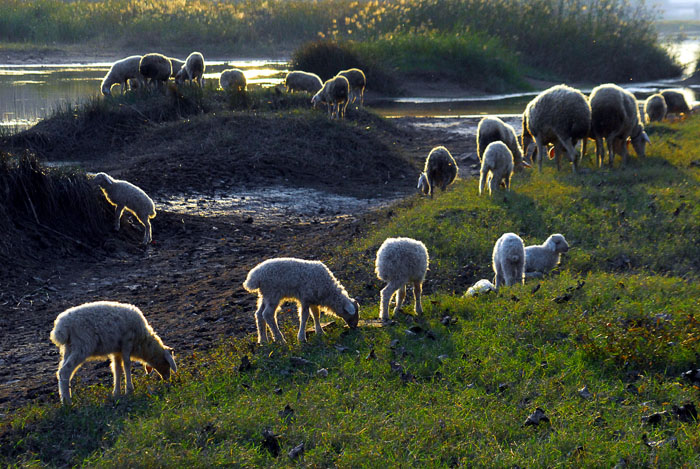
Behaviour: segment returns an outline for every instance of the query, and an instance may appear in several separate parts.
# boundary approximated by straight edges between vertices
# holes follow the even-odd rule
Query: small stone
[[[528,416],[523,426],[538,426],[540,422],[549,422],[549,418],[545,414],[545,413],[542,409],[538,407],[532,414]]]
[[[302,455],[304,451],[304,444],[302,441],[302,443],[298,445],[293,448],[288,452],[288,456],[293,460]]]
[[[584,387],[580,388],[578,391],[579,396],[587,400],[592,398],[593,396],[588,389],[587,386],[584,385]]]

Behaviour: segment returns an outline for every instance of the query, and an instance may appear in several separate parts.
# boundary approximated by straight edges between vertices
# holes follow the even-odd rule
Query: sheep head
[[[154,357],[145,365],[146,373],[151,373],[155,369],[163,380],[169,380],[171,370],[176,373],[177,369],[172,353],[172,349],[169,347],[163,347],[163,350],[161,354]]]
[[[359,304],[356,300],[352,299],[345,299],[342,311],[338,311],[339,316],[347,323],[350,328],[356,328],[359,321]]]
[[[563,235],[559,234],[552,234],[548,239],[546,244],[547,244],[549,248],[558,253],[568,252],[569,246],[566,240]]]

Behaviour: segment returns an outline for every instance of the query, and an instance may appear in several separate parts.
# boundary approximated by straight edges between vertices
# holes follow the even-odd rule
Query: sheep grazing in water
[[[569,251],[569,245],[562,234],[553,234],[541,245],[527,246],[525,249],[525,277],[540,277],[548,273],[560,263],[561,254]]]
[[[458,172],[458,167],[455,160],[447,149],[443,146],[439,146],[432,149],[427,157],[425,162],[424,171],[420,174],[417,187],[421,192],[432,198],[435,190],[438,186],[442,191],[455,180]]]
[[[485,117],[478,123],[477,134],[477,155],[481,163],[484,152],[489,144],[496,141],[501,141],[506,145],[512,154],[514,165],[516,169],[523,166],[530,166],[523,159],[523,152],[519,142],[517,134],[512,126],[504,122],[499,117]]]
[[[349,102],[354,103],[359,97],[361,107],[363,106],[364,94],[366,83],[366,78],[364,72],[357,68],[352,68],[350,69],[341,71],[336,75],[347,77],[349,84]]]
[[[54,323],[54,327],[50,334],[51,341],[60,348],[61,360],[57,374],[60,399],[63,404],[69,405],[71,401],[70,381],[76,370],[86,361],[110,358],[114,381],[113,396],[121,395],[121,375],[125,376],[125,390],[127,394],[134,392],[131,376],[131,360],[144,363],[149,371],[154,368],[164,380],[169,380],[171,371],[176,372],[177,368],[170,348],[165,346],[146,320],[141,311],[134,305],[105,301],[84,304],[71,308],[58,315]]]
[[[501,141],[496,141],[489,144],[484,152],[480,173],[479,188],[479,194],[481,195],[487,183],[489,188],[489,195],[493,195],[493,192],[497,190],[502,181],[507,191],[510,189],[510,183],[514,167],[514,158],[509,148]]]
[[[524,283],[525,251],[522,239],[516,233],[505,233],[496,242],[493,250],[492,263],[495,274],[494,283],[496,290],[503,285],[507,286],[511,286],[517,283]]]
[[[178,84],[182,84],[186,81],[190,82],[195,81],[202,87],[204,86],[204,80],[203,76],[205,69],[205,64],[203,55],[199,52],[192,52],[187,58],[184,65],[175,75],[175,82]]]
[[[143,244],[150,244],[152,237],[150,219],[156,217],[155,205],[149,196],[140,188],[126,181],[115,179],[105,173],[97,173],[94,177],[93,181],[100,187],[108,202],[116,207],[116,212],[114,228],[117,232],[120,228],[120,219],[125,209],[131,212],[144,227],[144,233]]]
[[[233,90],[237,92],[242,92],[246,90],[247,83],[245,75],[243,71],[239,69],[228,69],[223,71],[222,70],[219,80],[220,87],[225,90]]]
[[[258,308],[255,314],[259,343],[264,343],[268,340],[266,326],[271,329],[274,341],[286,342],[277,323],[277,310],[282,301],[296,301],[300,320],[298,339],[300,343],[306,340],[306,325],[311,309],[316,335],[323,334],[320,321],[320,310],[339,316],[353,329],[357,326],[359,319],[359,304],[351,298],[329,269],[321,261],[310,261],[293,258],[273,258],[260,263],[250,271],[243,285],[246,291],[258,293]]]
[[[651,95],[646,99],[644,106],[645,116],[645,121],[648,123],[657,121],[659,122],[663,120],[667,113],[668,108],[664,97],[659,93]]]
[[[331,118],[336,117],[343,118],[348,104],[349,88],[349,83],[346,77],[340,76],[335,76],[325,82],[321,90],[314,95],[311,101],[314,108],[323,103],[328,104],[329,115]]]
[[[285,76],[284,85],[287,92],[302,91],[308,92],[314,94],[323,88],[323,83],[320,77],[313,73],[301,71],[291,71]]]
[[[422,315],[422,306],[421,299],[423,282],[428,268],[429,258],[427,249],[422,242],[409,238],[387,238],[376,253],[375,271],[379,279],[388,283],[381,291],[380,310],[380,320],[389,321],[389,302],[396,292],[397,296],[394,315],[400,310],[406,297],[406,284],[412,283],[415,303],[415,311],[417,315]]]
[[[691,111],[690,107],[683,92],[678,90],[667,89],[660,92],[664,99],[667,106],[667,111],[666,115],[671,114],[677,114],[680,118],[681,114],[688,115]]]
[[[149,81],[150,86],[157,88],[167,83],[172,74],[172,63],[170,59],[162,54],[154,53],[150,53],[143,56],[139,64],[139,71],[143,77]]]
[[[101,84],[101,91],[103,95],[111,95],[111,87],[116,84],[120,84],[122,95],[132,82],[137,82],[139,86],[143,81],[143,77],[139,71],[139,66],[142,56],[138,55],[134,55],[120,60],[114,63],[104,78]]]
[[[575,147],[579,140],[587,138],[590,130],[591,120],[591,109],[587,99],[579,90],[563,85],[557,85],[542,92],[527,105],[523,115],[523,139],[522,148],[528,150],[533,140],[537,149],[539,171],[542,171],[542,161],[546,152],[546,145],[553,144],[556,155],[567,154],[572,164],[572,172],[576,172],[577,161]],[[560,170],[560,160],[557,156],[557,166]]]

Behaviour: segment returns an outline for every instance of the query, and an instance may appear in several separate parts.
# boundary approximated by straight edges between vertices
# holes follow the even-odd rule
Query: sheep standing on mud
[[[351,69],[340,71],[337,75],[346,77],[349,83],[349,102],[354,103],[359,98],[361,107],[363,106],[364,92],[366,84],[366,78],[364,72],[357,68],[351,68]]]
[[[170,59],[161,54],[155,53],[150,53],[143,56],[139,64],[139,71],[144,78],[144,79],[149,80],[149,85],[152,87],[157,88],[167,83],[172,74],[172,63]]]
[[[343,118],[348,104],[349,88],[349,83],[346,77],[341,76],[337,76],[326,81],[321,90],[314,95],[311,101],[314,108],[323,103],[328,104],[329,115],[331,118],[336,117]]]
[[[61,360],[57,374],[60,399],[63,404],[69,405],[71,401],[70,381],[76,370],[87,360],[110,358],[114,381],[113,396],[118,397],[121,393],[121,377],[123,372],[125,378],[125,390],[127,394],[134,392],[131,376],[131,361],[136,360],[157,371],[163,379],[168,380],[170,376],[170,371],[176,372],[177,368],[170,348],[166,347],[148,323],[140,310],[134,305],[105,301],[84,304],[71,308],[58,315],[50,335],[51,341],[60,348]]]
[[[524,283],[525,251],[522,239],[516,233],[506,233],[499,238],[494,247],[492,260],[493,268],[495,273],[494,284],[496,289],[503,285],[507,286],[511,286],[517,283]]]
[[[660,122],[665,118],[668,109],[664,97],[659,93],[651,95],[646,99],[644,106],[645,116],[645,121],[649,123],[657,121]]]
[[[238,92],[242,92],[246,90],[247,82],[245,75],[243,71],[239,69],[229,69],[222,71],[219,80],[219,84],[222,89],[227,90],[232,90]]]
[[[287,92],[302,91],[308,92],[314,94],[323,88],[323,83],[320,77],[316,74],[302,71],[291,71],[285,76],[284,85]]]
[[[557,154],[557,166],[560,170],[560,153],[566,153],[572,163],[572,170],[575,174],[577,161],[575,147],[578,141],[588,137],[591,123],[591,109],[587,99],[580,91],[565,85],[557,85],[542,92],[526,106],[523,116],[523,139],[522,148],[528,150],[534,138],[537,150],[539,170],[542,171],[542,161],[546,152],[546,146],[552,143]]]
[[[493,195],[503,181],[506,190],[510,190],[510,183],[514,167],[514,159],[510,150],[506,144],[501,141],[490,142],[484,153],[480,172],[479,189],[479,194],[481,195],[487,183],[489,184],[489,195]]]
[[[274,341],[285,342],[277,322],[277,311],[281,301],[296,301],[300,320],[298,339],[300,343],[306,340],[306,325],[311,309],[316,335],[323,334],[320,321],[320,310],[339,316],[353,329],[357,326],[359,318],[359,304],[351,298],[329,269],[321,261],[309,261],[292,258],[274,258],[260,263],[250,271],[243,285],[247,291],[258,294],[258,308],[255,314],[258,336],[258,343],[264,343],[268,340],[266,326],[271,329]]]
[[[105,173],[100,172],[94,176],[94,182],[100,187],[108,202],[116,207],[116,213],[114,227],[115,231],[120,230],[120,218],[125,210],[129,210],[145,228],[143,242],[145,244],[149,244],[152,239],[151,226],[150,219],[156,217],[155,205],[149,196],[140,188],[126,181],[115,179]]]
[[[553,234],[541,245],[529,246],[525,248],[525,277],[540,277],[548,273],[560,263],[561,253],[568,252],[569,246],[563,235],[559,234]]]
[[[202,89],[204,86],[204,80],[203,76],[205,69],[204,56],[199,52],[192,52],[187,58],[183,67],[179,70],[175,76],[175,82],[179,85],[187,81],[191,82],[196,81]]]
[[[111,87],[115,84],[120,84],[122,94],[126,91],[133,79],[140,85],[143,83],[143,77],[139,71],[139,66],[142,56],[138,55],[134,55],[120,60],[114,63],[104,78],[101,84],[101,90],[103,95],[111,95]]]
[[[439,146],[432,149],[427,157],[425,162],[424,171],[420,174],[417,187],[422,192],[432,198],[436,187],[439,187],[443,192],[455,179],[458,172],[458,168],[456,162],[448,150],[443,146]]]
[[[485,117],[478,123],[477,134],[477,155],[480,162],[483,160],[483,155],[488,145],[493,142],[500,141],[506,145],[512,154],[514,165],[516,169],[522,166],[529,166],[523,159],[523,152],[519,142],[517,134],[512,126],[504,122],[499,117]]]
[[[377,252],[375,264],[375,271],[379,279],[389,283],[381,290],[380,309],[379,317],[383,321],[389,321],[389,302],[396,292],[397,296],[394,315],[400,310],[406,297],[406,284],[410,282],[413,286],[416,315],[422,315],[421,297],[422,293],[422,285],[428,268],[429,258],[427,249],[422,242],[409,238],[387,238]]]
[[[660,91],[660,93],[664,99],[667,106],[667,111],[666,115],[671,114],[676,114],[680,117],[681,114],[687,115],[691,112],[690,107],[683,92],[677,90],[668,89]]]

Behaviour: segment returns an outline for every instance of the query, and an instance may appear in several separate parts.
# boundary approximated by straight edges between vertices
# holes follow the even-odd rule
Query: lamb
[[[348,102],[349,90],[349,83],[346,77],[340,76],[336,76],[326,81],[321,90],[314,95],[311,101],[313,107],[317,107],[319,104],[324,103],[328,105],[329,115],[332,119],[335,116],[340,118],[344,117]]]
[[[103,95],[111,95],[111,87],[115,84],[121,84],[121,93],[124,93],[128,87],[130,79],[138,81],[139,86],[144,79],[139,71],[139,66],[142,56],[138,55],[133,55],[115,62],[105,76],[101,84],[101,90]]]
[[[359,98],[360,100],[360,106],[363,106],[364,92],[366,84],[366,78],[364,72],[357,68],[353,68],[341,71],[336,75],[347,77],[349,84],[349,101],[353,103]]]
[[[154,53],[150,53],[143,56],[139,64],[139,71],[144,78],[145,79],[149,80],[149,84],[154,87],[157,87],[162,84],[163,85],[167,82],[172,74],[172,63],[170,59],[162,54]]]
[[[316,335],[323,334],[320,321],[320,310],[342,317],[351,329],[357,326],[359,319],[359,303],[351,298],[329,269],[321,261],[310,261],[293,258],[273,258],[260,263],[249,272],[243,286],[249,292],[258,294],[258,308],[255,314],[258,336],[258,343],[264,343],[268,341],[266,325],[271,329],[274,341],[286,342],[277,324],[277,310],[282,301],[295,301],[299,312],[300,325],[297,337],[300,343],[306,340],[305,328],[311,309]]]
[[[530,166],[523,159],[523,152],[514,128],[497,117],[485,117],[478,123],[477,134],[477,155],[481,163],[484,152],[490,143],[496,141],[501,141],[506,145],[512,154],[514,163],[516,169],[523,166]]]
[[[139,309],[134,305],[108,301],[98,301],[73,307],[59,314],[54,323],[54,327],[50,334],[50,339],[60,350],[61,360],[57,374],[58,379],[60,400],[65,405],[71,405],[70,380],[77,369],[86,361],[110,358],[114,381],[113,396],[121,395],[121,377],[124,373],[126,393],[130,394],[134,389],[131,378],[131,361],[135,360],[144,364],[148,373],[154,368],[164,380],[169,380],[171,371],[177,371],[171,348],[167,347],[153,330]]]
[[[427,157],[425,162],[424,171],[420,174],[417,188],[422,192],[432,198],[435,188],[438,187],[443,191],[455,180],[458,172],[458,167],[454,159],[447,148],[443,146],[439,146],[432,149]]]
[[[501,141],[496,141],[490,143],[486,148],[483,159],[480,172],[479,189],[479,194],[481,195],[486,184],[489,183],[489,195],[493,195],[493,192],[497,190],[502,180],[507,191],[510,189],[510,183],[514,167],[514,159],[510,149]]]
[[[526,246],[525,251],[525,277],[540,277],[548,273],[559,264],[561,255],[569,250],[569,246],[563,235],[559,234],[553,234],[541,245]]]
[[[291,71],[285,76],[284,85],[287,92],[300,91],[305,91],[314,94],[323,88],[323,83],[320,77],[313,73],[301,71]]]
[[[523,139],[522,148],[529,149],[533,139],[537,148],[539,170],[542,171],[542,161],[546,152],[546,145],[551,144],[555,145],[555,151],[559,148],[559,154],[566,153],[572,163],[572,170],[575,174],[577,161],[575,153],[575,147],[578,141],[588,137],[591,123],[591,109],[587,99],[579,90],[563,85],[557,85],[542,92],[527,105],[523,115]],[[557,157],[557,166],[560,170],[560,161]]]
[[[100,187],[108,202],[116,207],[116,215],[114,227],[115,231],[120,230],[120,218],[125,210],[129,210],[145,228],[143,242],[145,244],[149,244],[152,239],[151,226],[150,219],[156,217],[155,205],[149,196],[140,188],[126,181],[115,179],[105,173],[101,172],[96,174],[93,180]]]
[[[417,315],[422,315],[422,306],[421,302],[422,286],[428,268],[429,258],[427,249],[423,243],[411,238],[400,237],[398,238],[387,238],[377,252],[375,264],[375,271],[379,279],[389,283],[381,290],[380,311],[379,317],[383,321],[389,321],[389,303],[394,294],[398,292],[394,311],[395,315],[400,310],[406,297],[406,283],[412,283],[415,303],[415,311]]]
[[[246,90],[247,83],[245,75],[243,71],[239,69],[228,69],[223,71],[222,70],[219,80],[220,87],[225,90],[233,90],[238,92],[242,92]]]
[[[667,89],[659,92],[663,97],[667,106],[667,111],[666,115],[671,114],[686,115],[690,113],[690,108],[684,93],[677,90]]]
[[[646,100],[644,105],[645,117],[645,121],[648,123],[656,121],[662,121],[665,116],[666,116],[668,108],[664,96],[658,93],[649,96]]]
[[[183,84],[187,79],[190,83],[195,80],[201,88],[204,86],[204,80],[203,76],[205,68],[204,57],[200,52],[192,52],[187,58],[184,65],[175,75],[175,82],[178,84]]]
[[[517,283],[524,283],[525,249],[522,239],[516,233],[504,233],[497,241],[494,247],[492,261],[494,272],[495,272],[494,283],[496,289],[503,285],[507,286],[511,286]]]

